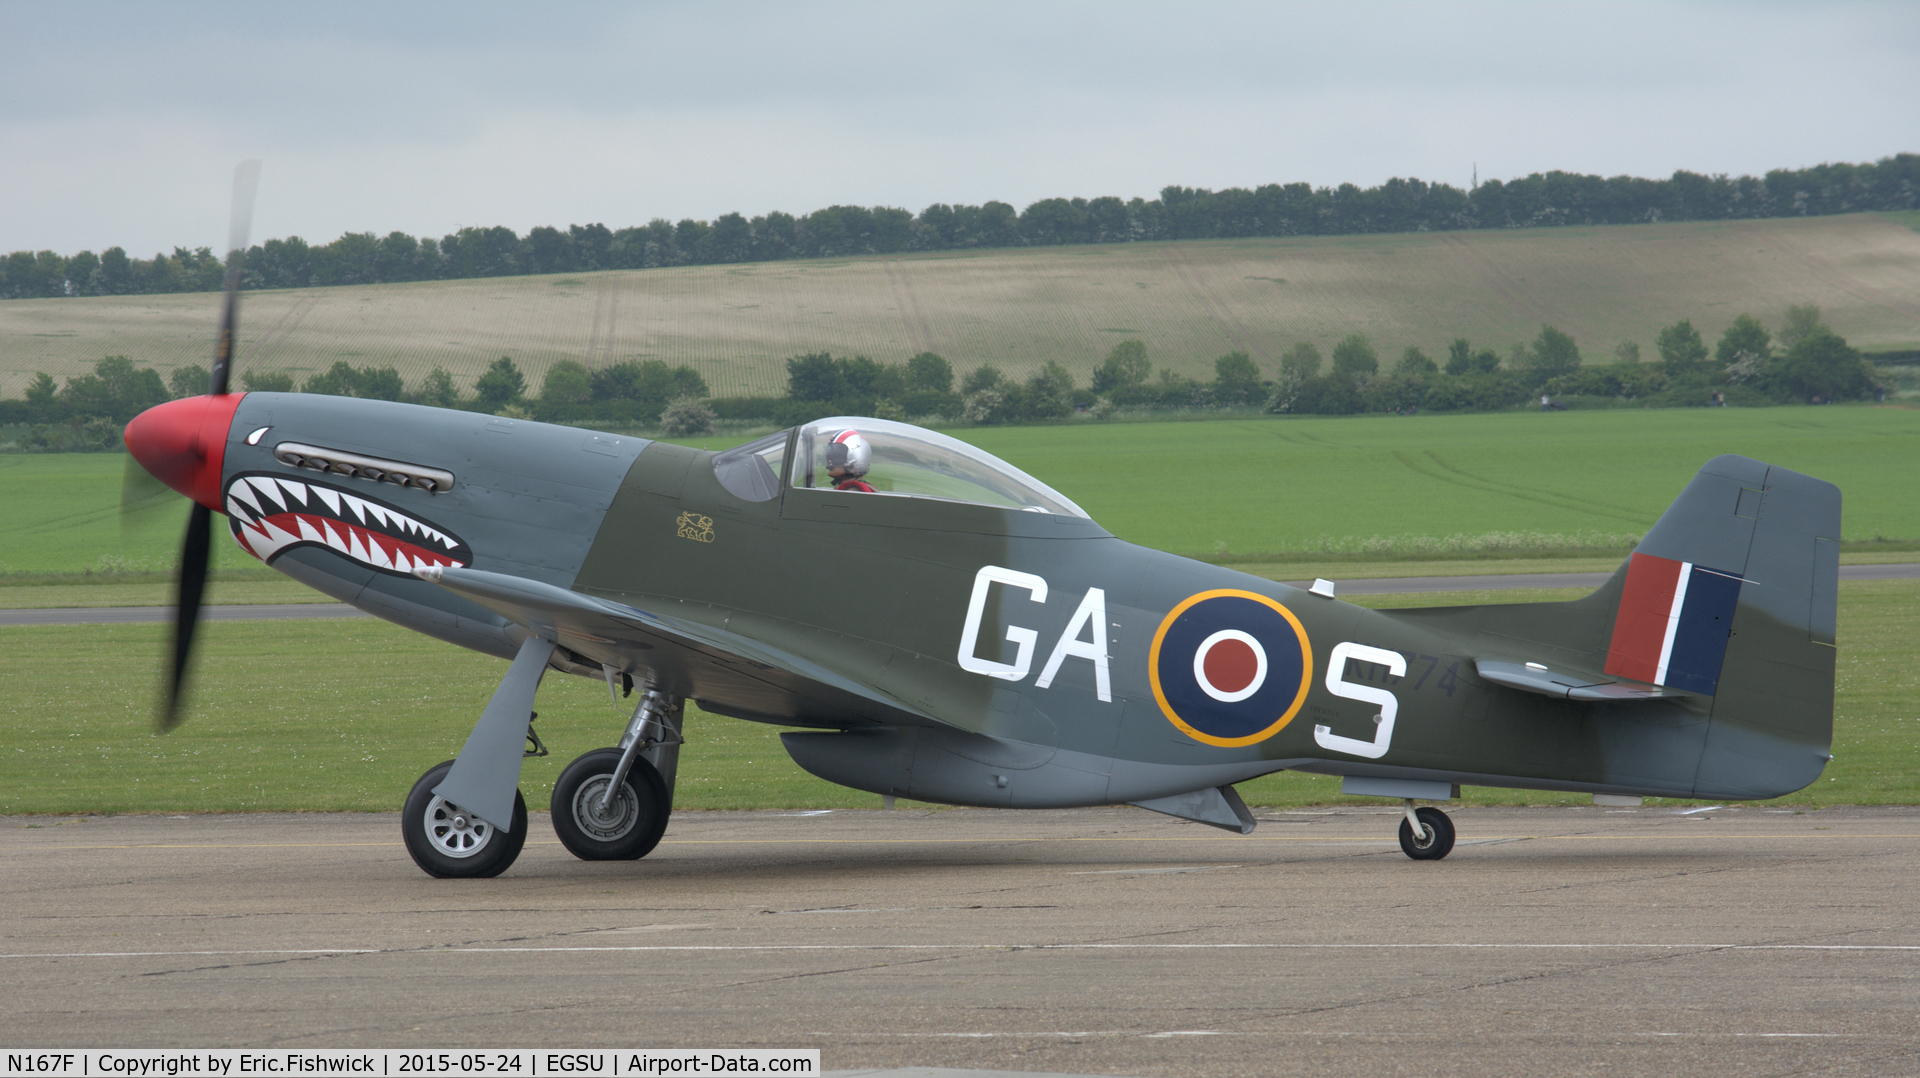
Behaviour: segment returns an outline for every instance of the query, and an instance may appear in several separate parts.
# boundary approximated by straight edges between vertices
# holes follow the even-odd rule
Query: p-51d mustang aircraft
[[[164,403],[134,419],[124,437],[140,466],[191,500],[163,730],[177,722],[217,511],[249,554],[324,593],[411,629],[513,661],[457,758],[427,770],[406,799],[402,833],[415,862],[435,877],[493,877],[518,857],[528,821],[517,787],[538,685],[548,669],[597,678],[639,700],[617,746],[585,752],[563,771],[552,792],[552,822],[566,848],[584,859],[637,859],[655,848],[670,815],[684,701],[718,714],[794,727],[781,740],[799,766],[827,780],[886,796],[973,806],[1043,808],[1128,803],[1247,834],[1255,825],[1233,784],[1284,769],[1343,776],[1342,792],[1404,799],[1399,844],[1415,860],[1445,858],[1455,839],[1449,817],[1414,800],[1449,800],[1463,783],[1626,797],[1770,798],[1807,786],[1830,760],[1841,495],[1833,485],[1741,456],[1709,460],[1606,585],[1574,602],[1374,611],[1339,602],[1324,582],[1307,591],[1123,542],[1038,479],[959,440],[906,424],[853,416],[824,419],[721,452],[460,411],[311,394],[227,392],[251,174],[240,169],[225,309],[208,395]]]
[[[1411,799],[1447,800],[1461,784],[1667,797],[1768,798],[1806,786],[1830,757],[1840,498],[1833,485],[1740,456],[1710,460],[1607,584],[1576,602],[1379,611],[1117,540],[1061,493],[980,450],[930,430],[871,418],[831,417],[722,452],[458,411],[306,394],[242,393],[174,400],[137,417],[125,437],[140,464],[207,510],[225,512],[235,541],[271,566],[339,600],[437,638],[514,660],[457,759],[428,770],[407,798],[403,828],[413,858],[434,876],[493,876],[512,863],[526,838],[526,810],[516,790],[537,685],[549,668],[603,679],[640,697],[618,746],[584,753],[557,780],[551,818],[565,846],[586,859],[637,858],[652,850],[668,821],[684,700],[714,713],[802,728],[781,737],[797,764],[826,780],[885,795],[964,805],[1039,808],[1129,803],[1247,833],[1255,824],[1232,784],[1285,768],[1344,776],[1343,793],[1408,798],[1400,843],[1414,859],[1445,857],[1454,838],[1448,817]],[[828,469],[865,478],[876,492],[837,490]]]

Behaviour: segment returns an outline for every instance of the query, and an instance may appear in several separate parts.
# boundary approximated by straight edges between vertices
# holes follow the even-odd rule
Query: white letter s
[[[1325,725],[1315,725],[1315,742],[1322,747],[1334,751],[1374,759],[1382,757],[1390,747],[1397,711],[1397,698],[1389,690],[1345,682],[1343,678],[1347,660],[1354,659],[1386,666],[1393,677],[1403,676],[1407,669],[1405,657],[1396,652],[1367,646],[1352,642],[1343,642],[1333,648],[1327,662],[1325,681],[1328,691],[1337,696],[1379,705],[1381,710],[1374,740],[1368,741],[1336,735]]]

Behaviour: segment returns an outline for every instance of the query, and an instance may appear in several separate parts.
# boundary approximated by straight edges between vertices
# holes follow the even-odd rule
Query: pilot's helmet
[[[857,430],[847,429],[836,434],[826,448],[826,464],[829,469],[843,468],[848,476],[859,477],[867,474],[871,461],[871,446]]]

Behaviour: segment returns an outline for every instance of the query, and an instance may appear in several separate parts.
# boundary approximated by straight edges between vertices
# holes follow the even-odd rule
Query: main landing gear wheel
[[[654,849],[664,834],[671,808],[670,798],[658,770],[644,758],[637,757],[608,805],[602,803],[621,756],[619,749],[607,748],[590,751],[568,765],[554,785],[551,804],[552,824],[562,844],[577,857],[587,860],[628,860],[641,858]]]
[[[1432,807],[1421,807],[1416,810],[1417,817],[1424,826],[1425,834],[1416,836],[1410,821],[1402,817],[1399,828],[1399,843],[1406,856],[1416,860],[1438,860],[1446,857],[1454,846],[1455,830],[1450,818],[1442,810]]]
[[[527,812],[523,798],[516,789],[511,831],[503,831],[433,792],[433,788],[442,782],[453,766],[451,759],[428,770],[415,784],[404,805],[402,826],[405,845],[418,866],[432,876],[444,878],[488,878],[496,876],[512,865],[524,846],[527,830]]]

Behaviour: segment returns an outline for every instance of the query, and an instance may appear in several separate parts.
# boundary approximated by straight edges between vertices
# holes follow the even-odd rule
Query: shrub
[[[1336,372],[1307,379],[1302,382],[1293,409],[1296,413],[1307,414],[1336,415],[1354,414],[1366,410],[1355,377],[1348,374]]]
[[[1540,333],[1528,352],[1533,376],[1542,381],[1575,373],[1581,369],[1582,359],[1576,343],[1572,337],[1550,325],[1543,324]]]
[[[280,371],[259,371],[248,369],[241,372],[239,379],[242,388],[250,392],[274,392],[289,393],[294,391],[292,374]],[[200,392],[206,391],[204,383]]]
[[[1332,370],[1336,373],[1350,375],[1372,374],[1378,371],[1379,366],[1377,353],[1366,335],[1356,333],[1345,338],[1333,349]]]
[[[932,392],[944,394],[952,390],[953,375],[951,365],[942,357],[935,353],[923,352],[909,358],[906,367],[906,388],[911,392]]]
[[[1073,399],[1074,383],[1070,374],[1057,362],[1050,361],[1027,381],[1019,418],[1037,420],[1064,418],[1073,412]]]
[[[1264,409],[1270,414],[1284,414],[1292,411],[1305,378],[1297,367],[1283,364],[1280,371],[1273,384]]]
[[[900,405],[906,415],[912,417],[959,414],[963,409],[962,397],[950,390],[917,390],[906,393],[900,400]]]
[[[1004,376],[1000,370],[990,364],[982,364],[969,373],[962,383],[961,391],[964,395],[971,396],[1000,385]]]
[[[486,372],[477,379],[475,386],[477,396],[483,407],[498,414],[504,414],[499,410],[521,399],[525,388],[524,378],[510,357],[503,356],[491,364]]]
[[[1151,373],[1151,365],[1144,342],[1137,340],[1126,340],[1115,345],[1092,377],[1091,388],[1097,393],[1106,394],[1116,389],[1140,385],[1146,382]]]
[[[202,395],[208,392],[211,380],[210,371],[196,364],[177,368],[168,377],[167,384],[170,391],[176,399]]]
[[[550,406],[567,406],[583,404],[592,398],[593,390],[592,375],[584,364],[573,360],[558,360],[551,365],[545,375],[540,396],[542,401]]]
[[[459,396],[453,384],[450,374],[440,366],[436,366],[423,380],[417,395],[417,402],[426,405],[447,408],[453,407],[458,403]]]
[[[1395,369],[1396,374],[1430,374],[1437,373],[1439,369],[1438,365],[1416,346],[1410,346],[1405,349]]]
[[[1771,379],[1772,383],[1790,399],[1797,401],[1863,399],[1871,393],[1873,384],[1872,371],[1859,352],[1848,345],[1844,339],[1824,327],[1819,327],[1795,343],[1779,361]]]
[[[1235,351],[1215,359],[1215,378],[1212,390],[1214,400],[1222,404],[1241,404],[1258,402],[1265,397],[1258,366],[1245,351]]]
[[[701,400],[691,397],[682,397],[673,401],[660,415],[660,422],[663,433],[670,437],[685,437],[712,434],[715,417],[714,411]]]
[[[1005,422],[1012,418],[1008,413],[1006,394],[995,388],[984,388],[965,396],[963,407],[963,418],[969,425],[989,425]]]
[[[1317,374],[1322,363],[1322,357],[1319,351],[1311,342],[1302,341],[1297,343],[1284,354],[1279,362],[1282,371],[1293,370],[1301,381]]]

